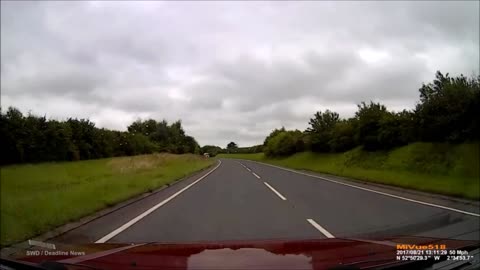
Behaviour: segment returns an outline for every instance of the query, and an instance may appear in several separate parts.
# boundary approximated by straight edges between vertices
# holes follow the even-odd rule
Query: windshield
[[[98,1],[60,2],[1,1],[1,68],[0,239],[2,259],[39,266],[43,262],[58,263],[66,267],[113,269],[134,267],[202,269],[327,269],[338,266],[364,268],[397,267],[416,262],[415,268],[430,267],[439,262],[451,262],[451,267],[475,266],[479,262],[480,222],[480,131],[479,2],[278,2]]]

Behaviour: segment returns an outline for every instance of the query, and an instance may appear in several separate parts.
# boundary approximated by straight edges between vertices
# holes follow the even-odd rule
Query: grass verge
[[[347,177],[362,180],[385,184],[429,192],[477,200],[480,199],[479,152],[479,143],[474,143],[457,145],[425,143],[414,143],[391,151],[371,152],[362,151],[360,147],[344,153],[328,154],[306,152],[300,153],[284,158],[266,158],[263,153],[255,154],[222,154],[217,157],[254,160],[295,169],[301,169]]]
[[[142,193],[153,190],[200,170],[214,163],[215,159],[208,159],[195,155],[152,154],[147,155],[72,162],[50,163],[6,166],[1,168],[1,184],[0,189],[1,197],[0,242],[2,246],[25,240],[33,236],[43,233],[68,222],[77,220],[82,217]]]

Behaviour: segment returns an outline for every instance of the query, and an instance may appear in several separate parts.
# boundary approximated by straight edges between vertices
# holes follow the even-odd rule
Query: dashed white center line
[[[320,179],[334,183],[350,187],[357,189],[366,191],[386,196],[411,202],[438,208],[456,212],[471,216],[480,217],[479,213],[470,212],[454,208],[444,206],[440,205],[412,199],[392,194],[371,189],[358,186],[352,184],[348,184],[340,181],[330,179],[316,175],[306,173],[290,169],[261,162],[255,161],[249,161],[264,165],[277,168],[282,170],[289,171],[294,173],[311,177]]]
[[[314,227],[318,230],[328,238],[336,238],[333,235],[321,226],[312,219],[307,219],[308,222]]]
[[[286,200],[286,198],[271,186],[266,182],[263,183],[269,188],[279,197],[283,200]]]
[[[243,164],[244,163],[238,162],[241,166],[242,166],[247,170],[250,172],[251,172],[258,178],[261,178],[253,172],[251,171],[252,170]]]
[[[312,219],[307,219],[308,222],[315,228],[328,238],[335,238],[333,235],[320,225],[317,223]],[[288,200],[284,196],[269,184],[266,182],[264,182],[265,185],[276,194],[279,198],[283,200]],[[242,163],[241,162],[237,162],[241,165],[247,170],[253,174],[256,178],[260,179],[261,177],[254,172],[249,168]]]

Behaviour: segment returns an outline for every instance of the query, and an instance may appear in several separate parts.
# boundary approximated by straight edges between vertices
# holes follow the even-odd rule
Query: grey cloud
[[[479,74],[479,2],[252,2],[51,2],[1,1],[1,76],[2,106],[16,106],[24,110],[60,117],[75,116],[89,117],[101,126],[122,129],[137,117],[151,117],[171,120],[182,119],[186,130],[202,144],[217,144],[223,146],[233,139],[241,145],[261,143],[272,128],[281,127],[305,129],[310,116],[317,110],[334,109],[346,118],[352,115],[358,102],[372,100],[383,102],[393,109],[411,108],[417,99],[420,83],[432,80],[436,69],[452,73]]]
[[[276,62],[270,65],[268,65],[260,60],[254,59],[250,56],[245,56],[232,63],[222,63],[206,71],[211,72],[216,75],[211,77],[215,80],[219,80],[224,83],[196,85],[191,89],[186,89],[192,96],[200,98],[205,95],[209,97],[211,103],[213,103],[212,99],[227,101],[228,105],[241,112],[254,110],[259,106],[274,103],[278,101],[285,100],[298,97],[299,94],[309,94],[314,93],[316,89],[335,77],[328,76],[328,70],[332,68],[327,60],[324,66],[306,67],[302,67],[294,62],[286,61]]]
[[[231,108],[241,112],[255,111],[259,107],[304,96],[317,96],[330,103],[349,101],[356,103],[373,99],[406,98],[412,99],[417,97],[417,89],[421,84],[423,76],[431,74],[425,74],[425,65],[413,57],[406,59],[404,55],[402,61],[394,61],[386,66],[369,67],[360,61],[358,56],[352,53],[331,51],[327,54],[319,54],[312,52],[307,52],[299,61],[282,61],[268,65],[264,62],[243,57],[236,62],[216,66],[213,72],[218,74],[215,79],[223,79],[228,83],[204,83],[196,86],[192,89],[187,89],[195,99],[203,99],[207,96],[209,102],[205,105],[219,104],[221,100]]]
[[[73,96],[77,98],[79,97],[86,96],[98,85],[102,82],[102,78],[94,74],[88,74],[88,72],[73,71],[68,73],[60,74],[45,73],[30,77],[24,78],[19,78],[11,83],[13,84],[5,87],[10,88],[17,88],[22,90],[12,92],[12,94],[22,94],[27,93],[33,96],[40,96],[61,95],[76,94]]]
[[[87,102],[95,98],[94,92],[96,88],[107,82],[107,74],[98,71],[91,66],[69,63],[70,58],[56,55],[49,55],[45,57],[30,53],[24,53],[16,63],[10,65],[6,64],[7,68],[2,74],[2,95],[8,95],[12,96],[21,95],[29,95],[33,98],[56,96],[70,96],[71,98],[83,100]]]
[[[479,35],[478,31],[479,15],[479,2],[461,3],[457,3],[453,1],[438,2],[434,8],[427,2],[420,2],[418,3],[410,2],[407,12],[410,12],[414,22],[418,22],[419,25],[425,25],[425,28],[435,29],[439,32],[439,36],[450,39],[453,38],[458,39],[471,40],[472,38],[478,42]]]
[[[120,95],[114,95],[110,98],[111,106],[118,109],[128,112],[134,112],[143,113],[155,111],[163,111],[171,109],[167,107],[169,103],[164,101],[165,99],[154,98],[146,99],[142,96],[142,91],[137,92],[136,90],[129,92],[125,92]]]

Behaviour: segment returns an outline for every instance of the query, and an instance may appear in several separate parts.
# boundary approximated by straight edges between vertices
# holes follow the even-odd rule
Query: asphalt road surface
[[[478,204],[461,203],[442,198],[428,196],[354,182],[349,182],[332,176],[328,177],[285,169],[245,160],[222,159],[215,167],[190,177],[170,187],[63,234],[52,240],[65,243],[98,242],[119,242],[123,243],[240,240],[343,238],[366,238],[373,239],[390,236],[411,235],[478,240],[480,224]]]

